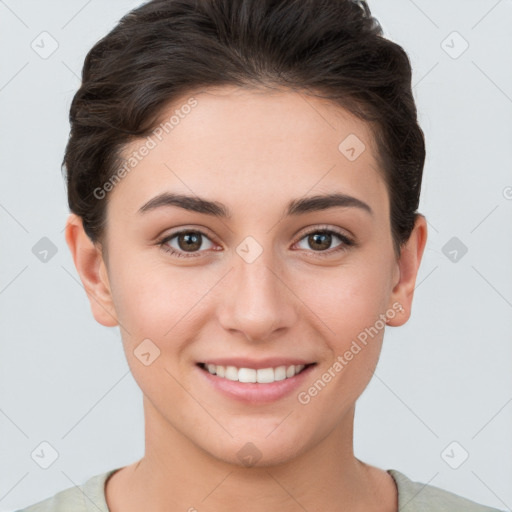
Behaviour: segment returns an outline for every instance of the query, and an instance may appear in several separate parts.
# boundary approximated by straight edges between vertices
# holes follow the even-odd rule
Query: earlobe
[[[84,230],[81,217],[71,213],[67,221],[65,231],[65,238],[73,258],[75,266],[90,302],[92,312],[97,322],[108,327],[112,327],[118,324],[106,268],[100,246],[93,243]]]
[[[413,230],[409,239],[402,248],[400,257],[398,261],[399,279],[397,283],[394,287],[390,299],[390,308],[394,305],[399,304],[403,309],[392,318],[391,317],[386,323],[391,326],[399,326],[405,324],[410,319],[413,298],[417,275],[424,251],[427,238],[427,225],[425,217],[421,214],[417,214]]]

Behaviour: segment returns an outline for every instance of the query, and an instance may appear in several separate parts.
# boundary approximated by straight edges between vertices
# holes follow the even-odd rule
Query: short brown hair
[[[67,175],[69,209],[82,218],[85,231],[93,242],[102,241],[106,219],[106,201],[97,198],[92,192],[110,179],[119,163],[119,154],[127,143],[152,131],[163,109],[174,99],[200,87],[230,85],[246,86],[271,85],[306,91],[330,99],[371,125],[377,144],[379,157],[390,199],[390,221],[395,251],[400,254],[401,245],[409,239],[417,213],[425,155],[424,135],[417,121],[417,114],[411,86],[411,66],[407,55],[401,46],[383,37],[382,29],[365,2],[352,0],[152,0],[126,14],[112,31],[95,44],[86,57],[82,73],[82,84],[73,99],[70,111],[71,130],[63,162]]]

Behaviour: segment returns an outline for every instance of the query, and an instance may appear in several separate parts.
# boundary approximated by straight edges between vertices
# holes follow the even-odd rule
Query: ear
[[[118,324],[106,268],[100,245],[92,242],[84,230],[81,217],[71,214],[68,218],[65,230],[65,238],[72,255],[74,263],[88,297],[93,315],[97,322],[108,327],[112,327]]]
[[[402,309],[394,317],[387,320],[387,324],[391,326],[399,326],[405,324],[410,317],[413,297],[417,275],[426,243],[427,237],[427,225],[425,217],[419,213],[416,218],[414,227],[410,237],[406,244],[402,247],[400,257],[397,262],[400,277],[393,289],[390,299],[389,307],[401,305]]]

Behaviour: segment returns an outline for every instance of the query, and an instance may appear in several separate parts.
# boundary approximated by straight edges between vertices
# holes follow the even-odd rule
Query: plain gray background
[[[429,220],[429,238],[417,283],[412,318],[404,327],[387,329],[381,358],[374,377],[358,402],[355,426],[355,456],[384,469],[395,468],[412,479],[440,487],[504,511],[512,508],[512,228],[512,2],[508,0],[370,0],[370,6],[389,37],[404,47],[412,61],[414,92],[428,147],[420,209]],[[60,167],[69,129],[67,114],[87,50],[114,26],[121,16],[141,2],[124,0],[0,1],[0,223],[2,230],[0,278],[1,335],[0,374],[0,512],[18,509],[86,480],[92,475],[130,463],[143,455],[144,440],[141,392],[129,372],[117,328],[105,328],[95,322],[62,233],[68,213],[65,188]],[[30,455],[41,450],[41,442],[48,442],[59,457],[45,470]],[[57,252],[41,262],[37,250],[47,237]]]

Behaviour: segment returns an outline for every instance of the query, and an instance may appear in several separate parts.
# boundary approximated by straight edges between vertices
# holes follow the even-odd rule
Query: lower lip
[[[196,365],[196,367],[200,373],[207,381],[211,385],[217,390],[226,396],[246,403],[255,404],[262,404],[274,402],[288,395],[301,386],[316,364],[312,364],[293,377],[271,383],[244,383],[237,381],[232,381],[228,379],[219,377]]]

